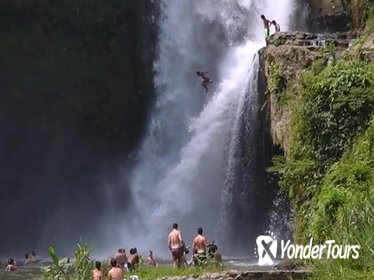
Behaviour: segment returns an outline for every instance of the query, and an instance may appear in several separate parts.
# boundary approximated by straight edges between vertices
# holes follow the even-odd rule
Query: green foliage
[[[345,153],[342,159],[331,166],[324,179],[321,192],[316,198],[316,204],[309,225],[309,231],[314,238],[319,239],[334,236],[334,237],[349,236],[353,229],[361,231],[365,224],[361,221],[365,221],[369,218],[374,218],[374,214],[372,205],[374,205],[374,150],[373,146],[374,140],[374,118],[372,118],[371,123],[366,132],[357,139],[352,148]]]
[[[326,161],[327,163],[332,162],[339,158],[346,147],[350,145],[354,137],[365,128],[374,107],[374,95],[373,91],[374,83],[374,66],[363,62],[347,61],[340,61],[332,66],[326,67],[324,71],[313,77],[306,84],[304,81],[303,101],[303,105],[299,116],[305,124],[304,130],[300,136],[300,140],[305,143],[309,143],[313,148],[313,155],[316,159]]]
[[[268,88],[271,93],[278,94],[278,95],[282,93],[287,87],[287,77],[282,73],[280,65],[274,62],[272,62],[269,66],[270,74],[269,72],[268,84]]]
[[[334,54],[336,50],[336,47],[334,43],[328,43],[325,47],[321,48],[320,51],[323,54]]]
[[[50,246],[48,249],[49,254],[52,260],[52,264],[42,268],[41,270],[42,272],[42,279],[45,280],[68,280],[68,270],[70,266],[69,262],[68,264],[68,259],[64,258],[60,260],[58,258],[54,248]]]
[[[334,239],[341,244],[359,244],[361,247],[359,260],[321,260],[313,263],[315,271],[313,279],[373,279],[374,268],[374,147],[374,64],[351,59],[337,62],[326,67],[322,60],[316,61],[302,76],[297,86],[286,90],[290,97],[287,109],[292,112],[290,134],[287,157],[277,157],[273,159],[274,166],[268,171],[276,171],[280,176],[280,184],[283,189],[287,190],[295,208],[295,228],[297,241],[301,243],[312,237],[315,242],[323,243],[326,239]]]
[[[81,242],[80,244],[77,244],[78,249],[76,250],[75,254],[74,271],[74,275],[73,279],[76,280],[87,280],[91,279],[92,271],[93,267],[92,263],[89,259],[89,255],[90,251],[87,246],[86,244]]]
[[[49,253],[52,260],[52,264],[42,268],[42,280],[92,280],[92,273],[93,265],[89,258],[89,254],[93,251],[89,249],[86,244],[81,242],[77,246],[75,253],[75,259],[72,265],[67,258],[59,260],[53,247],[49,247]],[[208,263],[203,266],[195,267],[190,267],[179,269],[175,269],[169,266],[150,267],[141,264],[138,269],[129,274],[137,274],[141,280],[152,280],[167,276],[191,276],[196,277],[208,272],[216,272],[223,271],[224,267],[219,266],[213,262],[212,263]],[[103,275],[107,275],[110,268],[109,262],[104,261],[101,268]],[[129,273],[125,272],[124,276]]]
[[[50,246],[48,250],[52,260],[52,264],[48,266],[42,268],[42,274],[43,280],[90,280],[92,277],[92,270],[93,266],[91,261],[89,259],[89,255],[90,251],[87,246],[87,245],[82,242],[76,246],[78,247],[75,253],[75,260],[73,266],[70,262],[68,258],[64,258],[60,260],[58,258],[54,248]]]

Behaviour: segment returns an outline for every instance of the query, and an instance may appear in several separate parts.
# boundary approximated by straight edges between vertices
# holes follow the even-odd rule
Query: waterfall
[[[241,132],[245,127],[250,135],[254,135],[256,129],[261,129],[256,121],[258,108],[256,84],[258,65],[258,59],[254,55],[265,43],[260,15],[264,14],[280,23],[283,29],[287,27],[292,4],[292,0],[279,0],[275,5],[273,0],[161,0],[160,5],[161,12],[159,24],[158,56],[153,66],[156,73],[154,82],[158,100],[154,106],[146,136],[137,156],[137,162],[130,176],[131,193],[134,211],[128,214],[127,223],[124,229],[123,244],[135,245],[144,250],[157,250],[158,257],[166,252],[166,238],[173,222],[178,222],[188,245],[200,225],[204,228],[204,232],[210,240],[219,238],[223,226],[235,226],[232,208],[241,193],[233,190],[238,176],[249,177],[243,182],[248,189],[242,192],[249,193],[255,182],[251,173],[246,174],[244,169],[238,172],[238,155],[240,147],[246,140]],[[201,86],[201,82],[195,73],[199,70],[208,70],[213,82],[207,95]],[[247,155],[255,154],[256,144],[249,142],[247,149],[252,149]],[[240,201],[239,205],[243,210],[247,201]],[[248,160],[249,165],[256,165],[255,160]]]

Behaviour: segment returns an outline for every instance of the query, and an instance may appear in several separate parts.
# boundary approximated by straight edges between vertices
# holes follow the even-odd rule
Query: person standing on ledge
[[[270,28],[271,22],[267,19],[266,18],[264,15],[261,15],[261,18],[263,22],[263,24],[265,35],[265,40],[267,40],[270,35]]]
[[[280,31],[280,26],[274,19],[271,23],[273,26],[274,24],[275,29],[275,33],[281,32]]]

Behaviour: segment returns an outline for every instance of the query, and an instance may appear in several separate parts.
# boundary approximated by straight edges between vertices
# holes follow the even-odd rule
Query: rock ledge
[[[158,280],[256,280],[254,279],[261,280],[277,280],[300,279],[305,279],[309,276],[310,272],[306,271],[247,271],[229,270],[227,271],[211,273],[207,273],[200,276],[195,275],[185,276],[163,277]]]

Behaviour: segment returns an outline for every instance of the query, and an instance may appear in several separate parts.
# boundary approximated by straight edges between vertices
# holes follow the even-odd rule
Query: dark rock
[[[283,32],[279,32],[271,36],[268,41],[268,45],[273,45],[277,46],[286,45],[301,46],[303,47],[308,46],[314,48],[325,47],[332,43],[337,49],[343,50],[348,48],[350,43],[359,35],[359,33],[351,32],[341,32],[329,33],[317,34],[305,32],[295,32],[289,33]]]
[[[342,0],[307,0],[310,9],[309,14],[309,30],[316,32],[326,32],[347,31],[349,30],[351,22],[352,21],[349,14]]]

